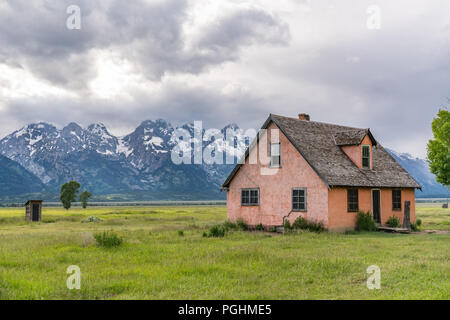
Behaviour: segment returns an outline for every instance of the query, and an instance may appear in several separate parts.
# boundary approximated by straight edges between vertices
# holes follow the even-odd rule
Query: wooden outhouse
[[[41,221],[42,215],[42,200],[30,200],[25,203],[26,210],[26,220],[29,221]]]

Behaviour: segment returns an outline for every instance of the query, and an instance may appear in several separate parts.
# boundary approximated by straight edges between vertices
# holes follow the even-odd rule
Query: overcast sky
[[[430,123],[440,107],[447,106],[450,95],[450,1],[408,0],[367,1],[363,0],[238,0],[137,0],[133,1],[113,0],[94,1],[90,0],[1,0],[0,5],[0,137],[6,135],[28,123],[46,121],[61,127],[73,121],[85,126],[94,122],[103,122],[113,134],[121,135],[131,132],[142,120],[164,118],[175,124],[203,120],[206,127],[220,127],[233,122],[246,129],[260,127],[270,112],[294,117],[301,112],[310,113],[312,120],[370,128],[378,140],[386,147],[424,157],[427,141],[431,136]],[[75,3],[81,10],[81,29],[67,29],[67,8]]]

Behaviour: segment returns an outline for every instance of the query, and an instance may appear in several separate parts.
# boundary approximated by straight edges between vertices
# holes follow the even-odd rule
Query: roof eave
[[[342,188],[346,187],[361,188],[403,188],[414,189],[418,189],[422,191],[422,187],[420,185],[418,186],[402,186],[382,185],[360,185],[354,184],[356,185],[346,184],[334,184],[330,186],[332,187],[330,188]]]

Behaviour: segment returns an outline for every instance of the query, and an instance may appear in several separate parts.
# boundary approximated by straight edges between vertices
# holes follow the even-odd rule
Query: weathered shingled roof
[[[351,145],[360,145],[366,135],[369,135],[372,141],[373,145],[376,145],[376,141],[371,134],[369,129],[355,129],[353,130],[349,130],[337,132],[333,134],[333,137],[336,145],[340,146]]]
[[[422,188],[395,159],[379,144],[375,140],[369,130],[312,121],[308,121],[271,114],[261,129],[267,128],[272,122],[279,127],[280,131],[284,134],[321,178],[328,187],[341,186],[368,187],[393,187]],[[373,150],[373,170],[359,169],[341,149],[340,145],[359,144],[367,133],[374,143]],[[242,165],[238,164],[231,173],[222,187],[227,188]],[[250,153],[246,150],[245,157]]]

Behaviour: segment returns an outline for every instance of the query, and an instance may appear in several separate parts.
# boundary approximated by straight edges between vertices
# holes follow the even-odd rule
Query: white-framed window
[[[277,168],[281,166],[281,144],[279,143],[271,143],[270,146],[270,167]]]
[[[366,169],[370,169],[371,165],[371,150],[370,145],[362,145],[362,168]]]
[[[306,188],[293,188],[292,191],[292,210],[295,211],[307,211],[306,200]]]
[[[259,189],[255,188],[251,188],[253,189],[242,189],[241,192],[241,205],[246,206],[258,206],[259,204]]]

